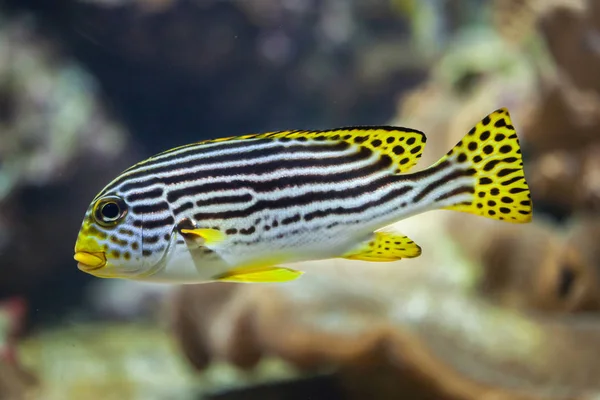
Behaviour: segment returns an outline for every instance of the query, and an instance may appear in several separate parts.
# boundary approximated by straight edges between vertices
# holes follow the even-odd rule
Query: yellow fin
[[[452,210],[466,212],[498,220],[503,220],[515,223],[526,223],[532,220],[532,204],[529,188],[524,175],[522,156],[518,138],[507,108],[502,108],[490,114],[481,121],[450,151],[435,165],[448,161],[458,165],[462,165],[474,171],[475,183],[472,201],[448,206],[443,208]]]
[[[400,127],[376,126],[358,126],[356,127],[345,127],[337,129],[316,131],[297,130],[293,131],[280,131],[214,139],[202,142],[206,143],[250,139],[294,139],[339,142],[345,142],[365,148],[382,156],[389,156],[397,172],[405,173],[415,166],[422,154],[426,141],[425,135],[421,131]]]
[[[343,258],[354,260],[358,260],[376,262],[395,261],[404,258],[414,258],[421,255],[421,248],[416,243],[406,236],[400,234],[380,231],[374,233],[373,239],[360,245],[355,249],[343,255]]]
[[[269,266],[270,267],[243,267],[234,269],[218,276],[213,279],[223,282],[254,283],[266,283],[285,282],[294,280],[300,277],[304,272],[285,268]]]
[[[218,243],[226,238],[226,235],[218,230],[212,229],[180,229],[181,233],[189,238],[193,238],[197,240],[201,240],[203,244],[209,245]]]

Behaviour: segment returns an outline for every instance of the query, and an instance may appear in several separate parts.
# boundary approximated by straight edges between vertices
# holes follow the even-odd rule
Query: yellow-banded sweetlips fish
[[[485,117],[450,151],[435,164],[421,171],[408,173],[421,156],[427,138],[421,131],[398,127],[352,127],[320,131],[282,131],[210,140],[171,149],[136,164],[111,181],[92,201],[85,215],[75,246],[75,258],[81,270],[96,276],[174,283],[196,283],[216,281],[254,282],[282,282],[298,278],[303,273],[293,269],[294,262],[333,258],[373,261],[391,261],[419,256],[422,249],[405,235],[382,228],[405,218],[434,209],[455,210],[514,223],[530,222],[532,214],[532,204],[524,173],[519,141],[507,110],[502,108]]]

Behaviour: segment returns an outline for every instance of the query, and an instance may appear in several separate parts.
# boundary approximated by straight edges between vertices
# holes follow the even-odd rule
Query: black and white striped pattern
[[[185,218],[191,219],[200,228],[218,229],[228,236],[221,246],[219,254],[230,262],[237,262],[249,255],[267,254],[275,248],[295,252],[327,255],[356,244],[358,239],[379,228],[414,214],[471,199],[474,185],[474,172],[449,159],[427,170],[409,175],[398,175],[390,157],[347,142],[288,139],[279,138],[216,142],[185,146],[160,154],[131,167],[104,188],[95,200],[108,195],[120,196],[128,205],[128,220],[116,230],[128,230],[127,224],[143,230],[143,256],[148,257],[163,252],[177,223]]]

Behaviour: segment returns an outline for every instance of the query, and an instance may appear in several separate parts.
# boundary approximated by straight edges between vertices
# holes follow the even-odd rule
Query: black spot
[[[468,149],[471,151],[475,151],[477,148],[477,143],[475,142],[470,142],[468,145]]]
[[[301,136],[294,139],[297,141],[300,142],[305,142],[309,139],[308,138],[304,136]]]
[[[297,222],[301,220],[301,216],[298,214],[288,218],[283,219],[282,222],[283,225],[287,225],[292,223]]]
[[[273,227],[277,227],[279,225],[277,220],[274,220],[272,224]]]
[[[477,208],[481,208],[479,209],[483,208],[483,204],[481,203],[477,203]]]
[[[507,137],[503,134],[497,134],[494,139],[496,142],[500,142],[504,140]]]
[[[519,171],[518,169],[512,169],[506,168],[499,171],[498,174],[499,177],[503,177],[513,173]],[[505,184],[506,184],[506,182],[502,183]]]
[[[488,116],[487,116],[480,122],[485,126],[487,126],[491,121],[490,117]]]
[[[522,193],[523,192],[527,190],[528,189],[522,188],[511,188],[509,191],[509,193],[514,194]]]
[[[268,231],[272,228],[268,225],[266,225],[264,228],[265,231]]]
[[[372,141],[371,144],[374,147],[379,147],[382,143],[382,141],[378,139],[376,139]]]
[[[457,160],[462,163],[463,161],[464,163],[467,159],[467,158],[466,154],[462,153],[458,155]]]
[[[483,132],[482,133],[480,136],[480,140],[484,141],[488,139],[490,136],[490,131],[487,131],[487,130]]]
[[[496,206],[496,202],[492,200],[488,201],[488,206]]]
[[[314,137],[314,140],[317,141],[325,141],[327,138],[325,136],[321,135],[319,136]]]
[[[512,198],[504,196],[504,197],[501,198],[501,201],[506,204],[509,204],[514,202],[514,200]]]
[[[256,230],[254,226],[249,227],[251,228],[245,229],[241,229],[239,230],[240,234],[247,235],[249,235],[255,232],[255,230]]]
[[[405,151],[403,146],[396,146],[391,150],[395,153],[393,154],[399,155],[404,153]]]
[[[390,138],[389,136],[386,140],[386,142],[389,144],[393,143],[395,140],[395,138],[390,136]]]
[[[224,232],[228,235],[232,235],[237,233],[237,229],[235,228],[232,228],[228,229]]]
[[[499,211],[504,214],[508,214],[510,213],[510,209],[505,207],[500,207]]]
[[[393,161],[391,157],[389,155],[385,154],[379,158],[379,160],[378,164],[383,168],[387,168],[391,165]]]
[[[485,197],[485,192],[482,192],[482,191],[478,193],[478,196],[481,198]]]
[[[143,256],[150,256],[152,253],[152,251],[148,250],[143,250],[142,253]]]
[[[415,142],[416,141],[414,137],[410,137],[412,138],[407,139],[406,143],[409,145],[413,145]]]
[[[499,151],[504,154],[509,153],[512,149],[513,148],[509,145],[504,145],[500,147]]]
[[[502,119],[497,120],[494,125],[494,126],[500,128],[498,127],[502,127],[506,126],[506,120],[505,122],[504,118],[500,118]]]
[[[475,131],[476,133],[476,129],[474,126],[468,133],[468,135],[474,135]]]
[[[194,207],[193,203],[188,201],[177,207],[173,210],[174,215],[178,215],[186,211],[194,208]]]
[[[493,181],[489,178],[485,177],[481,178],[480,177],[479,184],[481,185],[485,185],[493,183],[491,182]]]
[[[279,142],[287,142],[291,141],[291,138],[287,137],[281,137],[283,138],[279,138]]]
[[[483,148],[484,153],[488,155],[493,153],[494,148],[492,147],[494,146],[488,145]]]
[[[501,160],[492,160],[485,164],[484,168],[484,171],[489,171],[493,169],[500,161]]]
[[[492,188],[490,192],[490,194],[495,196],[499,194],[499,189],[497,188]]]
[[[409,162],[409,158],[407,157],[405,158],[403,158],[400,162],[401,165],[407,164]]]
[[[518,211],[518,212],[523,215],[529,215],[530,213],[529,211],[521,210]]]
[[[420,145],[415,147],[409,152],[412,154],[416,154],[420,151],[422,147]]]
[[[478,155],[474,157],[473,160],[474,163],[478,163],[482,161],[482,157]]]
[[[340,135],[338,134],[332,136],[331,135],[330,140],[332,140],[336,141],[340,139]]]
[[[157,235],[153,236],[146,236],[143,238],[143,242],[146,243],[151,244],[158,243],[158,242],[160,239],[161,238]]]
[[[491,217],[492,216],[496,215],[496,212],[493,210],[489,210],[488,213]]]
[[[344,140],[348,140],[353,136],[349,134],[345,135],[343,138]]]
[[[570,267],[563,266],[560,271],[560,274],[558,284],[558,296],[563,299],[568,296],[575,281],[576,275],[574,271]]]
[[[354,141],[355,143],[360,144],[364,142],[368,139],[368,136],[359,136],[354,139]]]

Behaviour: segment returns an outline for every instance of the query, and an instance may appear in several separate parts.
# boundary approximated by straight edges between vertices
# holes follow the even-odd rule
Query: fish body
[[[426,142],[425,134],[417,130],[395,127],[353,127],[322,131],[282,131],[211,140],[179,147],[156,155],[129,168],[107,185],[92,201],[85,215],[75,248],[75,256],[81,270],[97,276],[176,283],[198,283],[216,281],[256,282],[280,282],[296,279],[303,272],[292,269],[295,262],[339,257],[367,261],[390,261],[420,256],[421,248],[406,236],[382,228],[408,217],[434,209],[456,210],[514,223],[530,222],[532,210],[529,189],[525,179],[519,142],[507,110],[499,109],[482,120],[451,150],[431,167],[415,173],[408,173],[420,158]]]

